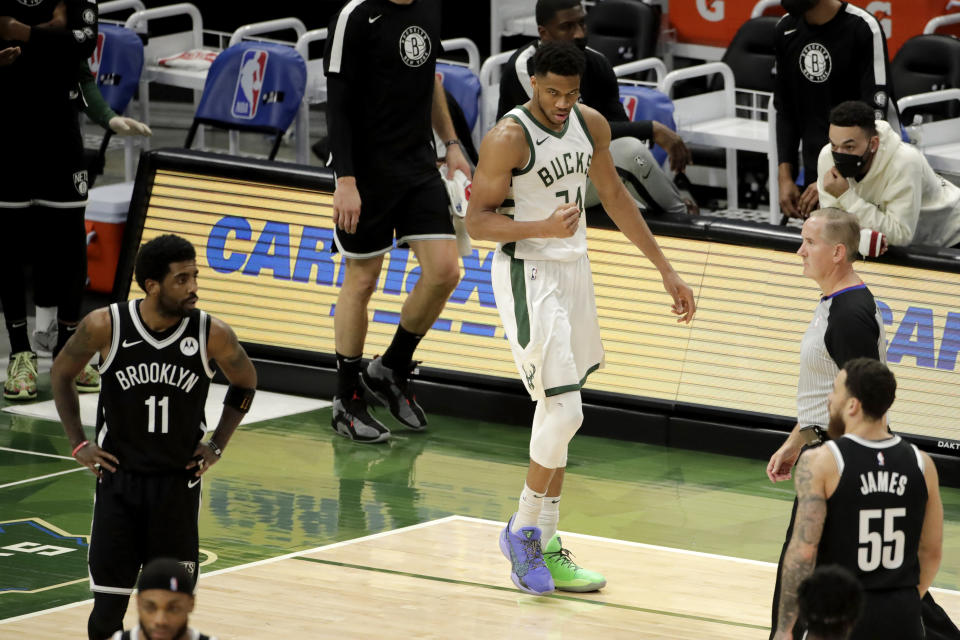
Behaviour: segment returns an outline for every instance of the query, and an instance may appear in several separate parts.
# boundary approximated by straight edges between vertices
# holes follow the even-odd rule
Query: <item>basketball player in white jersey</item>
[[[659,270],[680,322],[690,322],[695,312],[694,296],[664,256],[616,172],[609,150],[610,126],[598,112],[578,103],[584,54],[570,42],[544,42],[533,56],[532,99],[511,111],[484,137],[466,217],[467,228],[473,238],[499,242],[491,271],[497,306],[522,379],[537,404],[530,443],[530,462],[519,506],[500,536],[500,548],[512,565],[511,578],[518,589],[538,595],[555,590],[593,591],[605,586],[604,576],[575,565],[556,534],[568,444],[583,420],[580,390],[590,372],[602,366],[604,357],[599,332],[583,215],[583,200],[587,176],[592,180],[611,219]]]

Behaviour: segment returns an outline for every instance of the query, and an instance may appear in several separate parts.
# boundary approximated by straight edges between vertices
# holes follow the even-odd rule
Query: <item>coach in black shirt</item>
[[[778,22],[776,29],[776,80],[774,98],[777,115],[777,147],[779,159],[779,191],[781,208],[786,215],[804,217],[817,207],[817,163],[819,151],[828,140],[828,114],[834,106],[847,100],[859,100],[874,106],[877,120],[886,119],[897,133],[901,130],[891,83],[884,32],[875,17],[863,9],[839,0],[782,0],[781,4],[789,13]],[[795,182],[799,168],[803,166],[805,190],[802,195]],[[798,150],[802,142],[802,157],[798,161]]]
[[[328,83],[328,124],[336,183],[333,206],[335,248],[346,257],[346,273],[335,309],[335,339],[339,380],[333,408],[332,427],[337,434],[358,442],[383,442],[391,436],[387,428],[368,413],[360,383],[406,427],[422,431],[427,422],[408,383],[414,349],[439,315],[447,299],[460,280],[459,260],[446,189],[436,168],[437,154],[432,144],[431,123],[444,143],[449,176],[458,168],[469,176],[471,171],[456,139],[442,86],[434,74],[440,46],[440,0],[350,0],[331,21],[324,62]],[[361,361],[368,320],[367,304],[376,288],[385,254],[393,249],[395,235],[397,247],[411,247],[422,270],[402,308],[396,333],[388,349],[361,373]]]
[[[588,47],[584,12],[580,0],[537,0],[536,17],[540,39],[518,49],[507,62],[501,80],[497,114],[499,119],[517,105],[526,103],[532,96],[532,57],[540,41],[573,41],[586,53],[586,70],[581,77],[580,96],[581,102],[599,111],[609,122],[612,136],[611,153],[629,191],[644,201],[648,210],[657,213],[687,214],[700,211],[693,201],[682,196],[673,182],[660,167],[648,148],[648,141],[657,144],[667,151],[672,169],[682,173],[690,159],[690,152],[680,137],[673,131],[659,122],[647,120],[634,122],[629,120],[619,98],[619,87],[612,65],[602,53]],[[595,188],[588,182],[585,206],[600,204]]]

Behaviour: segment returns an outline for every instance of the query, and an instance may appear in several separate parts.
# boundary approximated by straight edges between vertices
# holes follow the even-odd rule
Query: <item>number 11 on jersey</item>
[[[148,432],[152,433],[156,432],[156,418],[157,408],[159,407],[161,411],[161,433],[165,434],[169,432],[169,396],[164,396],[158,403],[156,396],[152,396],[144,402],[148,409]]]

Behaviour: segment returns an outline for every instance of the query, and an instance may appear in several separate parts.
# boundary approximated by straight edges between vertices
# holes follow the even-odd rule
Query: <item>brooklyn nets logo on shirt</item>
[[[807,45],[802,50],[799,58],[799,62],[801,71],[806,78],[812,82],[817,83],[825,82],[829,77],[832,68],[832,64],[829,52],[823,45],[814,42]]]
[[[418,67],[424,64],[428,60],[431,50],[431,43],[426,31],[417,26],[410,26],[402,34],[400,38],[400,53],[401,57],[406,64],[411,67]]]
[[[74,187],[81,196],[86,196],[88,189],[88,174],[86,170],[81,170],[73,174]]]

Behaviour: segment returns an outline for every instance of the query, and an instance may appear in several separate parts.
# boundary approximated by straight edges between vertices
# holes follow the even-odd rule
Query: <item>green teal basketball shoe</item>
[[[582,592],[590,592],[602,589],[606,584],[606,579],[600,573],[582,568],[571,559],[572,553],[563,547],[559,536],[554,535],[543,550],[544,561],[553,579],[555,587],[559,591]]]

